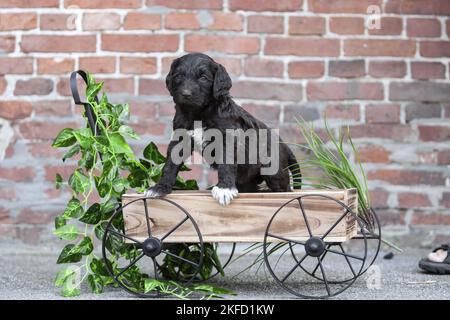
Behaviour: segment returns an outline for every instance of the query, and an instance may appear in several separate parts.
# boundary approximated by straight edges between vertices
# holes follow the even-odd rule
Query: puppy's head
[[[230,77],[223,66],[217,63],[209,56],[199,53],[190,53],[173,61],[169,72],[166,78],[166,85],[175,103],[188,110],[195,111],[199,111],[215,100],[220,101],[229,95],[229,91],[232,85]]]

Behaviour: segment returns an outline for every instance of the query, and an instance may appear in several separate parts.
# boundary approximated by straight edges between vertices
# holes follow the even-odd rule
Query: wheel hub
[[[316,257],[320,256],[325,250],[325,245],[324,241],[320,238],[316,237],[312,237],[306,241],[305,246],[306,253],[311,256]]]
[[[142,247],[144,254],[150,257],[154,257],[159,255],[162,249],[162,245],[160,240],[154,237],[150,237],[142,243]]]

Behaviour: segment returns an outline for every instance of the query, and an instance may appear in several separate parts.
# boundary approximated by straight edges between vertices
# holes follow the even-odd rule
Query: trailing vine
[[[126,123],[130,115],[129,104],[111,104],[105,92],[98,101],[97,96],[102,89],[103,82],[97,83],[89,73],[87,79],[86,98],[91,107],[96,120],[96,133],[88,126],[78,129],[66,128],[59,132],[52,145],[56,148],[67,148],[62,160],[78,157],[77,167],[65,182],[60,174],[56,174],[56,188],[70,188],[72,196],[63,212],[55,218],[55,235],[69,243],[64,246],[57,260],[57,264],[69,264],[69,266],[60,270],[55,278],[55,285],[61,288],[61,294],[66,297],[80,295],[80,285],[86,282],[93,293],[102,293],[106,286],[117,286],[114,280],[108,273],[103,260],[94,249],[102,241],[106,224],[120,205],[121,196],[131,189],[142,192],[159,180],[166,158],[158,151],[157,147],[152,141],[145,147],[142,158],[136,157],[127,139],[139,139],[138,134]],[[203,284],[185,286],[177,282],[180,273],[174,271],[181,267],[179,262],[166,257],[159,271],[166,280],[151,279],[135,265],[122,275],[137,289],[142,289],[146,292],[155,290],[183,299],[198,293],[207,298],[225,294],[233,294],[229,291]],[[136,248],[131,244],[119,241],[109,241],[105,245],[110,254],[110,264],[117,268],[117,259],[127,259],[131,261],[136,255]],[[205,244],[205,263],[199,274],[200,279],[208,279],[213,267],[223,273],[215,247],[211,244]],[[174,189],[198,189],[196,180],[185,180],[178,175]],[[112,225],[119,230],[123,230],[123,216],[119,215]],[[185,272],[181,277],[188,276],[190,272],[184,268]],[[183,164],[181,171],[191,170]],[[173,250],[182,250],[180,246],[175,246]],[[196,250],[190,250],[194,255]],[[87,120],[86,114],[82,115]]]

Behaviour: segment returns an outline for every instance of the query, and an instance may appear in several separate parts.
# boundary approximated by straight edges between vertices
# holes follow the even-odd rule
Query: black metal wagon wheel
[[[363,220],[344,203],[330,196],[317,194],[309,194],[292,199],[281,206],[273,215],[267,227],[264,237],[263,249],[265,264],[271,275],[279,285],[294,295],[303,298],[327,298],[335,296],[341,293],[351,286],[362,273],[367,259],[367,231]],[[326,223],[327,227],[323,224],[321,233],[314,231],[321,222],[316,219],[309,214],[309,202],[321,198],[336,208],[341,209],[342,215]],[[362,239],[352,239],[345,241],[346,249],[343,243],[330,237],[330,233],[345,219],[355,219],[358,229],[358,235]],[[301,241],[295,239],[295,234],[280,234],[287,223],[295,230],[306,228],[307,237],[302,237]],[[289,210],[282,210],[294,207],[299,210],[297,215],[289,220],[282,218]],[[350,251],[353,245],[348,243],[356,241],[363,244],[362,248],[357,251]],[[278,226],[278,231],[273,232],[274,226]]]
[[[162,263],[161,259],[168,257],[179,261],[180,268],[188,267],[190,271],[190,279],[186,279],[186,285],[195,279],[203,264],[204,250],[204,246],[203,239],[197,224],[190,214],[183,208],[175,202],[168,199],[160,198],[139,198],[128,203],[117,209],[104,228],[102,247],[102,252],[106,268],[110,275],[119,286],[128,292],[140,297],[151,298],[162,296],[161,292],[156,288],[147,292],[141,280],[138,284],[134,278],[134,274],[138,271],[145,274],[149,279],[153,279],[161,281],[166,280],[162,277],[160,267]],[[181,219],[176,223],[162,236],[158,237],[152,233],[151,223],[151,209],[148,204],[153,201],[164,201],[176,207],[181,215]],[[119,226],[123,226],[123,209],[127,206],[138,201],[142,201],[144,207],[146,226],[146,239],[137,239],[126,234]],[[170,249],[170,236],[174,234],[177,230],[185,224],[189,224],[198,238],[195,242],[198,248],[198,254],[194,257],[187,258],[173,253]]]
[[[353,249],[356,250],[358,246],[361,252],[365,245],[365,241],[367,241],[367,257],[365,261],[364,266],[359,276],[362,276],[374,263],[378,256],[381,246],[381,228],[378,216],[374,210],[371,208],[360,218],[361,223],[358,227],[358,234],[352,238],[353,242],[352,243]],[[305,269],[302,270],[318,280],[324,280],[317,271],[313,273]],[[290,243],[289,248],[293,258],[298,262],[297,257],[294,251],[295,244]],[[345,282],[352,281],[353,279],[352,275],[347,279],[343,279],[339,282]],[[346,246],[346,244],[333,244],[336,246]],[[355,240],[361,240],[357,245]],[[332,243],[327,246],[332,247]],[[325,260],[326,256],[322,259]],[[299,268],[302,268],[301,264]]]

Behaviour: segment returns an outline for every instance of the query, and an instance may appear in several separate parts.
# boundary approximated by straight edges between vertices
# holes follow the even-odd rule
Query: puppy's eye
[[[198,78],[203,81],[204,81],[208,80],[208,77],[204,74],[203,74]]]

